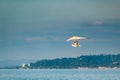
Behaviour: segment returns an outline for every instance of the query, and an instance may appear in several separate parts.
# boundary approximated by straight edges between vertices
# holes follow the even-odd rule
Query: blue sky
[[[76,57],[81,55],[102,54],[119,54],[120,52],[120,4],[119,6],[120,0],[0,0],[0,60],[11,60],[32,59],[49,59],[65,57]],[[71,46],[72,42],[66,42],[66,41],[69,37],[74,36],[74,35],[86,37],[90,38],[89,39],[80,41],[81,47],[76,48],[72,47]]]

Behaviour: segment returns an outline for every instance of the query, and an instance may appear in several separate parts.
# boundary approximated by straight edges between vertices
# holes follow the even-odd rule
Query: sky
[[[42,59],[50,59],[66,57],[77,57],[81,55],[88,55],[109,54],[120,54],[120,4],[119,6],[120,0],[0,0],[0,60],[12,60],[33,59],[37,60]],[[70,45],[73,43],[72,41],[68,42],[65,41],[72,36],[75,36],[88,37],[88,39],[79,41],[81,45],[80,47],[75,48]]]

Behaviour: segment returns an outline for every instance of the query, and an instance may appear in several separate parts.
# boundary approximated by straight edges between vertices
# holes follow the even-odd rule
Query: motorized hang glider
[[[78,41],[81,40],[88,39],[85,37],[74,36],[66,40],[69,41],[73,41],[73,42],[72,46],[75,47],[79,47],[80,45]]]

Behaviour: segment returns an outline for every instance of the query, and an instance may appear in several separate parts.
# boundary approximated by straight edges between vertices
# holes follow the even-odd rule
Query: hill
[[[104,55],[100,54],[102,55],[89,55],[81,56],[74,58],[61,58],[61,59],[59,58],[50,60],[44,59],[46,60],[40,60],[34,63],[30,63],[30,67],[31,69],[35,68],[34,69],[38,68],[42,69],[40,68],[65,68],[63,69],[68,68],[74,68],[83,67],[92,68],[107,67],[113,68],[114,67],[120,68],[120,54],[114,55]]]

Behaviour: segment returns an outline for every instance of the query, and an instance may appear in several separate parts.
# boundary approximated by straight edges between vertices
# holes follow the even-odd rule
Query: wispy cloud
[[[46,36],[40,36],[42,37],[38,36],[36,37],[28,37],[24,39],[24,40],[28,42],[37,41],[60,41],[64,39],[60,36],[59,37],[55,36],[48,36],[44,37]]]
[[[28,37],[23,40],[30,42],[31,41],[41,41],[45,39],[42,37]]]
[[[96,25],[100,25],[104,23],[101,21],[95,21],[91,24]]]

